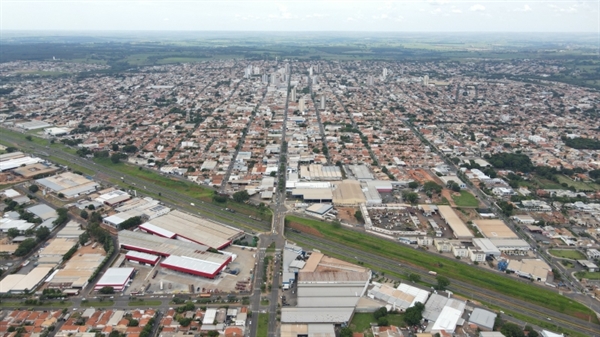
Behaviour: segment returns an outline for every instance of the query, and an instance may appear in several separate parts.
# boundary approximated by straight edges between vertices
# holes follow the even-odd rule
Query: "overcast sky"
[[[143,0],[139,1],[117,0],[0,0],[1,17],[0,22],[2,30],[131,30],[250,31],[343,31],[484,32],[596,32],[600,31],[599,0],[580,1],[571,0],[555,1],[486,1],[454,1],[450,0],[430,1],[349,1],[337,0],[267,1]]]

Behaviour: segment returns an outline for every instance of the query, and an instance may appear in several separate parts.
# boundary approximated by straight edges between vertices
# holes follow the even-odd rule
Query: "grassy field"
[[[600,272],[577,272],[576,275],[579,279],[585,278],[591,280],[600,280]]]
[[[334,228],[328,223],[291,216],[287,216],[285,220],[309,227],[312,234],[318,235],[349,247],[363,250],[401,262],[411,264],[417,267],[435,271],[439,274],[450,278],[460,280],[479,287],[499,292],[507,296],[516,298],[576,317],[588,317],[589,309],[583,305],[572,301],[552,291],[499,276],[495,273],[423,252],[374,236],[342,228]]]
[[[368,329],[370,334],[371,323],[375,323],[377,322],[372,313],[355,313],[350,324],[350,328],[355,332],[364,332]],[[386,316],[390,325],[401,327],[405,326],[402,314],[389,314]]]
[[[466,191],[461,191],[459,196],[455,196],[453,195],[452,197],[455,203],[458,207],[478,207],[479,203],[479,201],[470,192]]]
[[[257,337],[267,337],[268,335],[268,326],[269,314],[265,313],[260,313],[258,318],[258,322],[255,324],[258,324],[257,331]]]
[[[557,177],[560,183],[566,183],[567,185],[575,187],[576,190],[581,191],[596,190],[600,190],[600,186],[594,183],[588,183],[579,181],[575,181],[563,175],[557,175]]]
[[[556,257],[563,258],[571,259],[575,260],[586,259],[586,257],[580,252],[576,250],[562,250],[554,249],[549,251],[550,254]]]

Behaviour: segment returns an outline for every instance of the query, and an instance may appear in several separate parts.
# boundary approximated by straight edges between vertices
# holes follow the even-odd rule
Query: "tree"
[[[88,219],[89,215],[87,211],[83,210],[80,213],[81,218],[86,219]]]
[[[535,331],[533,327],[529,325],[526,325],[524,329],[525,332],[527,332],[527,337],[539,337],[539,333],[536,331]]]
[[[183,317],[178,320],[179,323],[182,327],[186,327],[190,325],[192,321],[192,318],[189,318]]]
[[[233,200],[239,203],[242,203],[248,200],[249,200],[250,197],[247,191],[245,190],[241,191],[240,191],[233,194]]]
[[[360,210],[356,210],[355,214],[354,215],[355,218],[359,221],[363,221],[364,219],[361,211]]]
[[[43,226],[42,226],[38,228],[37,229],[35,232],[36,238],[37,236],[38,241],[43,241],[49,237],[50,235],[50,231],[47,227]]]
[[[10,239],[14,238],[20,235],[20,231],[16,228],[10,228],[9,230],[8,228],[7,234]]]
[[[440,275],[436,277],[437,282],[436,289],[439,290],[445,290],[450,284],[450,283],[449,279],[443,276]]]
[[[119,145],[117,144],[112,144],[111,149],[112,147],[112,151],[118,151],[119,149]]]
[[[421,280],[421,276],[417,274],[413,273],[411,273],[408,277],[409,281],[414,282],[412,283],[416,283],[420,281]]]
[[[29,135],[25,137],[26,140],[31,141],[32,141],[32,136]]]
[[[415,305],[405,310],[404,320],[407,325],[411,326],[419,324],[422,318],[422,314],[425,308],[424,304],[420,303],[422,302],[416,302]]]
[[[79,244],[83,246],[87,242],[90,240],[90,236],[89,235],[86,230],[86,232],[82,233],[79,237]]]
[[[389,321],[387,317],[380,317],[377,321],[378,326],[387,326],[389,325]]]
[[[353,332],[351,328],[347,327],[345,327],[340,330],[340,337],[351,337],[353,336]]]
[[[135,227],[143,223],[141,216],[134,216],[136,217],[132,217],[119,224],[119,229],[129,229]]]
[[[403,198],[408,202],[412,204],[416,203],[418,201],[419,197],[417,193],[413,192],[407,192],[403,193]]]
[[[106,287],[102,287],[99,291],[99,293],[104,294],[114,294],[115,292],[114,288],[110,286],[104,286]]]
[[[438,184],[432,181],[428,181],[424,184],[423,188],[425,192],[428,192],[433,193],[433,192],[437,193],[441,193],[441,192],[443,188]]]
[[[380,308],[376,310],[373,314],[374,318],[377,320],[382,317],[385,317],[388,313],[387,308],[385,307],[380,307]]]
[[[139,325],[139,321],[135,319],[131,319],[127,325],[129,327],[137,327]]]
[[[30,192],[35,193],[39,190],[39,187],[37,185],[31,184],[33,185],[30,185],[28,189],[29,189]]]
[[[419,184],[419,183],[415,181],[411,181],[408,185],[409,188],[414,189],[418,188]]]
[[[28,238],[19,244],[19,245],[13,254],[18,257],[27,255],[29,253],[34,249],[37,244],[36,240],[32,238]]]
[[[502,327],[500,331],[504,336],[509,337],[524,337],[525,335],[521,327],[516,324],[508,322],[506,322]]]

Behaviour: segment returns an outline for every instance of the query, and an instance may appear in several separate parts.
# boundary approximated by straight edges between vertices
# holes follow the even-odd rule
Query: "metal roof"
[[[218,271],[226,262],[226,260],[220,263],[204,260],[182,256],[171,255],[164,260],[160,265],[166,265],[170,266],[184,268],[182,269],[192,270],[208,274],[212,274]]]
[[[134,271],[134,268],[109,268],[104,274],[101,278],[96,285],[96,287],[110,286],[119,285],[123,285],[127,282]]]
[[[475,308],[471,314],[469,319],[469,323],[475,324],[482,328],[485,328],[489,330],[493,329],[495,321],[497,314],[480,308]]]
[[[290,308],[286,307],[281,309],[281,323],[338,323],[349,322],[354,312],[354,307],[342,308],[329,308],[302,307]]]

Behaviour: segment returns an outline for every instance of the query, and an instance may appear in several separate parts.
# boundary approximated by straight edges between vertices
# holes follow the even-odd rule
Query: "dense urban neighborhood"
[[[600,95],[597,89],[554,80],[569,69],[556,59],[379,61],[265,57],[261,59],[232,58],[133,67],[112,73],[107,64],[61,60],[0,62],[0,267],[0,334],[12,337],[49,337],[315,336],[436,336],[511,337],[600,336]]]

